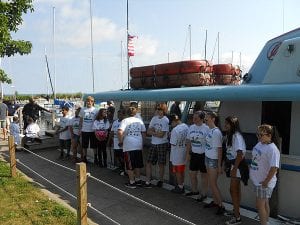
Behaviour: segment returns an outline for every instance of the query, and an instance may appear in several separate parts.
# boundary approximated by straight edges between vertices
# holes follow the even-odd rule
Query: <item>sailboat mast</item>
[[[91,64],[92,80],[92,89],[94,94],[95,91],[95,85],[94,68],[94,56],[93,39],[93,26],[92,9],[92,0],[90,0],[90,33],[91,49]]]
[[[121,80],[121,89],[123,89],[123,41],[121,41],[120,52],[121,50],[120,54],[120,58],[121,62],[120,60],[120,66]]]
[[[54,95],[54,99],[56,99],[56,49],[55,47],[56,43],[55,45],[56,40],[55,35],[56,31],[55,22],[55,7],[53,7],[53,50],[54,66],[54,92],[53,90]]]
[[[205,43],[204,56],[205,61],[207,57],[207,31],[206,29],[205,39]]]
[[[189,37],[190,51],[190,59],[191,61],[191,56],[192,46],[191,41],[192,43],[191,38],[191,25],[189,25]]]
[[[219,33],[218,31],[217,39],[218,49],[217,47],[218,57],[218,65],[220,63],[219,60],[219,48],[220,50],[219,41]]]
[[[128,0],[127,1],[127,8],[126,6],[127,10],[126,12],[127,24],[127,30],[126,28],[127,32],[127,79],[128,89],[130,89],[130,79],[129,60],[128,43],[129,45],[129,21],[128,16],[129,18],[128,13],[129,13]]]

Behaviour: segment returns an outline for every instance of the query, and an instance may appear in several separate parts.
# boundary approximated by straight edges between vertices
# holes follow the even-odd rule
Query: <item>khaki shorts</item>
[[[6,120],[0,120],[0,128],[6,128],[7,127],[7,123]]]

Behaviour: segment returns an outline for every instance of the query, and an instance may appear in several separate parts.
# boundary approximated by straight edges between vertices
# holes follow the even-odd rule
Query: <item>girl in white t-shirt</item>
[[[230,220],[226,221],[225,225],[237,224],[241,223],[240,212],[241,190],[240,180],[241,176],[239,169],[240,164],[244,158],[246,152],[246,148],[244,139],[241,133],[238,118],[234,116],[228,116],[225,120],[224,129],[226,133],[226,160],[229,164],[230,174],[231,179],[230,184],[230,192],[232,200],[234,211],[233,209],[234,215]]]
[[[205,156],[205,162],[207,170],[210,189],[211,187],[213,197],[213,201],[209,203],[204,206],[206,208],[217,206],[218,208],[216,214],[221,215],[224,213],[225,209],[222,203],[222,197],[217,183],[218,177],[222,172],[222,133],[216,125],[218,122],[218,115],[214,112],[208,112],[205,117],[206,123],[210,129],[206,137]]]
[[[107,117],[107,110],[103,108],[101,109],[100,109],[93,123],[92,129],[94,130],[97,141],[97,154],[95,154],[94,159],[96,164],[97,164],[101,167],[107,167],[107,155],[106,148],[109,130],[110,128],[110,123]]]
[[[257,134],[259,141],[253,149],[252,154],[252,161],[250,167],[250,177],[252,181],[255,186],[256,198],[256,207],[257,207],[260,219],[260,223],[263,225],[267,224],[269,217],[270,210],[269,205],[269,199],[271,198],[272,192],[276,184],[277,179],[276,175],[279,167],[280,155],[278,148],[278,135],[276,129],[270,125],[266,124],[258,126]]]
[[[187,137],[187,161],[190,162],[189,166],[190,174],[189,172],[191,183],[191,187],[192,191],[186,194],[186,196],[198,195],[197,201],[201,202],[207,197],[208,187],[208,179],[207,172],[205,164],[205,153],[206,137],[209,131],[209,127],[204,123],[205,115],[204,111],[196,111],[193,116],[193,124],[189,127],[189,131]],[[201,174],[201,193],[199,196],[198,186],[198,170]]]

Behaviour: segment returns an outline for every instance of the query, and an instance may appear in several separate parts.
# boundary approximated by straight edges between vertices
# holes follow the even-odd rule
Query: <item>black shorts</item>
[[[205,153],[200,154],[196,153],[191,152],[193,153],[191,153],[190,163],[189,167],[190,171],[200,171],[202,173],[207,173],[206,167],[205,164]]]
[[[136,150],[134,151],[130,151],[124,152],[124,161],[126,170],[133,170],[137,168],[143,168],[144,166],[143,162],[143,158],[142,151],[140,150]]]
[[[94,132],[82,132],[82,148],[87,149],[89,146],[90,143],[90,148],[96,149],[97,147],[97,140]]]
[[[71,144],[71,139],[63,140],[64,139],[59,139],[60,147],[61,150],[65,149],[70,150]]]

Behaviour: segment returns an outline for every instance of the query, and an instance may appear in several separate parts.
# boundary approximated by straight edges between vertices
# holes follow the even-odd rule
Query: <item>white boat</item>
[[[217,109],[219,114],[222,128],[224,119],[229,115],[234,115],[238,117],[240,122],[241,128],[245,136],[248,152],[251,153],[252,147],[257,142],[256,133],[257,126],[263,123],[268,123],[274,125],[278,128],[282,140],[281,151],[281,168],[279,174],[278,190],[274,192],[272,199],[271,206],[273,215],[282,215],[290,217],[299,217],[300,196],[299,192],[300,182],[300,91],[300,28],[299,28],[274,38],[267,42],[258,56],[248,73],[244,75],[242,84],[238,86],[208,86],[181,88],[146,90],[133,90],[115,91],[86,94],[85,97],[90,95],[101,101],[111,100],[114,101],[116,106],[125,101],[141,101],[141,115],[145,122],[149,121],[153,114],[153,103],[164,101],[168,102],[175,101],[181,101],[184,106],[182,121],[188,121],[193,112],[195,106],[200,106],[202,109],[207,101],[220,101],[220,105]],[[250,185],[242,187],[242,201],[241,205],[247,208],[255,209],[255,196]],[[226,201],[231,201],[229,191],[229,180],[224,175],[219,179],[219,183]],[[171,177],[167,173],[165,179],[170,181]],[[186,174],[186,184],[190,183]]]

